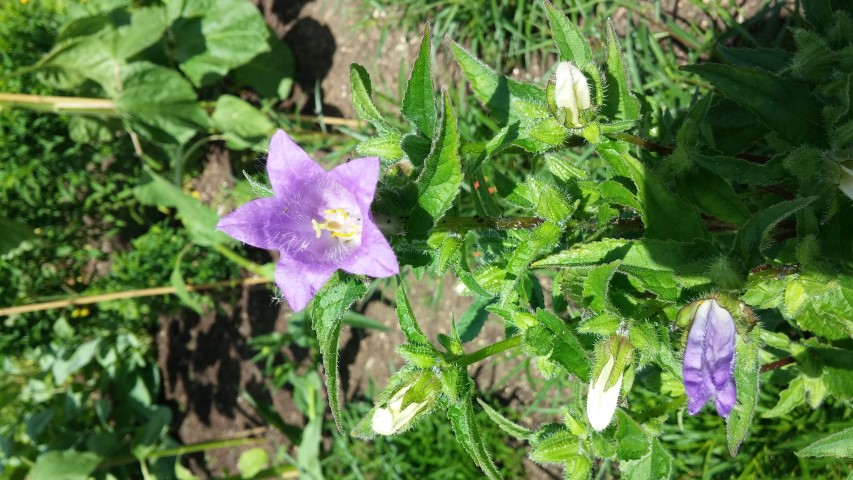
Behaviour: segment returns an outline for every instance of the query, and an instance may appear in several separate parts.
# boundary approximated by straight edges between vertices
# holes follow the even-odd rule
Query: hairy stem
[[[531,229],[536,227],[543,223],[543,219],[536,217],[489,217],[476,216],[472,217],[447,217],[441,220],[436,226],[434,230],[441,231],[450,231],[460,233],[464,233],[470,230],[498,230],[521,229]]]
[[[468,354],[463,355],[457,358],[456,363],[467,366],[480,361],[494,355],[498,354],[516,347],[520,345],[522,339],[521,335],[517,335],[503,340],[487,346],[481,349]]]

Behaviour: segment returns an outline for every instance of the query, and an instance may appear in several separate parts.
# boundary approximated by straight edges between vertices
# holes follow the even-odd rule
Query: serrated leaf
[[[586,180],[588,176],[587,172],[582,169],[575,166],[565,158],[551,154],[546,154],[544,157],[545,162],[548,169],[555,177],[565,182],[569,182],[575,180]]]
[[[564,429],[560,429],[542,440],[533,446],[530,453],[530,458],[534,461],[540,463],[564,463],[579,455],[580,447],[579,439],[569,431]]]
[[[190,84],[177,71],[146,62],[135,62],[121,69],[121,76],[123,88],[115,99],[116,106],[125,118],[128,128],[156,142],[176,142],[180,144],[186,143],[200,130],[206,130],[210,122],[207,115],[197,102],[195,92]]]
[[[530,438],[534,432],[524,427],[513,422],[502,415],[491,407],[481,399],[477,398],[478,402],[492,421],[503,431],[508,434],[517,439],[522,440]]]
[[[73,450],[54,450],[40,454],[29,472],[28,478],[32,480],[86,480],[102,460],[99,456],[91,452],[80,452]]]
[[[714,218],[740,226],[746,222],[751,214],[729,184],[719,176],[708,171],[692,171],[678,179],[679,193],[686,199],[695,205],[701,211]]]
[[[790,383],[787,389],[782,391],[778,402],[773,408],[763,413],[762,418],[775,418],[780,417],[788,413],[798,406],[806,403],[805,384],[802,377],[798,377]]]
[[[222,95],[217,100],[214,112],[211,118],[214,127],[223,133],[228,147],[237,150],[241,150],[255,147],[261,150],[265,150],[267,140],[272,134],[276,128],[269,118],[250,104],[232,95]]]
[[[545,5],[552,36],[559,52],[559,59],[563,61],[569,61],[574,63],[579,69],[583,70],[593,59],[593,55],[592,50],[582,31],[575,25],[557,8],[546,0]]]
[[[398,132],[388,132],[388,133],[369,138],[359,143],[356,147],[357,153],[364,156],[376,156],[388,160],[398,160],[403,158],[404,153],[401,147],[402,138]]]
[[[510,280],[504,284],[502,291],[504,295],[502,299],[502,304],[508,301],[510,292],[514,290],[517,283],[520,279],[526,277],[528,268],[534,259],[543,253],[551,250],[555,246],[559,239],[561,232],[560,228],[556,225],[548,222],[545,222],[527,233],[527,237],[513,252],[508,260],[506,270]]]
[[[459,192],[463,177],[459,152],[460,138],[449,95],[444,91],[443,100],[443,107],[441,125],[423,169],[417,180],[418,194],[418,205],[420,209],[426,216],[416,213],[412,215],[412,219],[409,225],[413,235],[422,235],[438,221],[451,206]]]
[[[748,258],[756,248],[764,249],[773,228],[780,222],[813,202],[818,197],[807,197],[781,202],[768,208],[763,209],[753,215],[738,232],[732,251],[741,254],[743,258]]]
[[[737,402],[734,408],[726,420],[728,449],[732,457],[736,455],[740,445],[747,435],[757,406],[759,390],[761,340],[760,336],[761,328],[757,326],[746,336],[747,342],[740,335],[736,335],[735,359],[735,369],[734,373],[737,395]]]
[[[800,457],[826,457],[849,458],[853,457],[853,426],[829,435],[811,444],[796,452],[796,455]]]
[[[432,138],[435,131],[437,117],[436,98],[431,75],[431,39],[429,22],[424,26],[424,33],[420,48],[408,81],[402,102],[401,113],[422,133],[428,138]]]
[[[560,223],[567,219],[572,213],[573,209],[567,201],[567,195],[552,185],[544,182],[533,177],[529,177],[526,182],[525,197],[535,206],[537,215],[553,223]]]
[[[610,203],[626,206],[637,211],[642,211],[642,206],[636,196],[620,183],[613,180],[606,180],[598,185],[599,192],[604,200]]]
[[[456,403],[449,405],[448,414],[456,437],[477,465],[490,480],[498,480],[502,478],[500,473],[489,454],[485,448],[473,410],[470,394],[462,398]]]
[[[295,64],[295,59],[291,50],[282,40],[278,39],[269,26],[268,30],[267,41],[268,50],[261,53],[252,58],[249,62],[233,70],[234,77],[238,85],[250,87],[265,98],[270,99],[274,98],[285,99],[289,97],[294,82]]]
[[[457,327],[460,333],[460,338],[463,343],[469,342],[475,339],[479,334],[485,324],[489,313],[485,308],[496,300],[492,297],[477,297],[472,304],[462,315],[457,323]]]
[[[607,52],[605,72],[605,77],[608,87],[605,91],[605,102],[602,108],[602,113],[611,120],[635,120],[639,118],[640,112],[640,104],[631,91],[626,69],[623,64],[622,54],[612,21],[608,18],[606,27],[607,33]]]
[[[431,368],[436,362],[436,351],[431,345],[415,344],[405,344],[397,346],[397,353],[409,363],[419,368]]]
[[[512,80],[498,74],[456,43],[451,40],[449,44],[454,56],[479,101],[486,105],[501,127],[519,120],[540,119],[550,118],[543,90],[530,84]]]
[[[561,365],[569,372],[585,382],[589,381],[589,361],[582,346],[567,324],[563,320],[547,310],[537,309],[536,318],[548,331],[550,336],[554,337],[553,347],[551,353],[551,359]]]
[[[196,86],[206,86],[216,82],[230,70],[246,63],[261,53],[270,50],[267,42],[268,30],[258,9],[252,5],[240,0],[176,0],[167,3],[168,16],[171,21],[169,29],[174,47],[169,53],[179,65],[179,67]]]
[[[316,295],[309,305],[309,310],[313,328],[316,332],[323,360],[329,404],[338,430],[343,433],[341,425],[341,407],[339,397],[338,372],[339,339],[341,326],[341,318],[354,302],[362,297],[367,291],[366,285],[352,276],[337,271]]]
[[[806,85],[783,78],[764,70],[737,66],[706,63],[699,65],[689,65],[681,68],[699,75],[709,81],[727,97],[755,113],[762,122],[777,133],[785,140],[794,145],[805,143],[817,145],[822,145],[826,139],[820,104],[811,93]]]
[[[597,150],[617,174],[628,177],[637,187],[637,196],[643,208],[640,212],[645,228],[645,238],[681,241],[691,241],[698,238],[707,238],[708,234],[698,212],[689,204],[671,192],[661,180],[644,165],[628,154],[614,149],[612,144],[601,143]]]
[[[711,156],[692,152],[689,157],[700,166],[723,177],[739,183],[744,183],[756,185],[765,185],[776,184],[784,180],[787,175],[783,169],[771,164],[759,164],[740,159],[727,156]]]
[[[605,239],[599,241],[575,245],[571,249],[560,252],[535,262],[531,266],[535,268],[562,266],[569,266],[592,265],[608,262],[618,259],[623,258],[633,245],[633,240],[613,239]]]
[[[398,284],[396,294],[396,311],[399,321],[401,329],[408,342],[415,344],[430,345],[429,341],[420,328],[415,318],[402,280],[398,276]]]
[[[610,303],[607,297],[610,281],[613,275],[622,263],[619,259],[610,263],[597,266],[592,269],[584,282],[583,291],[584,304],[593,311],[599,313],[606,311],[609,307]]]
[[[651,450],[642,458],[638,460],[620,464],[620,471],[626,480],[646,480],[650,479],[659,480],[664,480],[670,478],[672,474],[672,457],[661,445],[658,439],[656,438],[651,441]]]
[[[752,48],[730,47],[718,44],[717,49],[723,59],[727,63],[739,66],[760,68],[773,72],[777,72],[787,67],[791,60],[792,56],[791,52],[783,49],[775,48]]]
[[[355,111],[358,117],[369,122],[382,133],[391,130],[387,125],[372,100],[372,87],[370,77],[366,69],[357,63],[350,64],[350,83],[352,103]]]
[[[650,445],[639,425],[626,413],[621,410],[617,410],[616,414],[617,420],[617,429],[615,435],[618,444],[617,448],[618,456],[621,460],[629,460],[638,459],[644,456],[649,451]]]

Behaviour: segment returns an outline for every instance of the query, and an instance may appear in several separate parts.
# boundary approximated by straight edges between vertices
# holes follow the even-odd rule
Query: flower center
[[[313,228],[317,238],[321,238],[323,231],[328,231],[331,237],[344,242],[349,242],[360,241],[362,233],[362,219],[356,215],[352,215],[346,210],[342,208],[325,209],[325,221],[321,223],[314,219],[311,220]]]

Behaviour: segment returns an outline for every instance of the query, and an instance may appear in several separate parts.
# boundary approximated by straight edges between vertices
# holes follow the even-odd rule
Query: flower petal
[[[366,217],[363,221],[362,230],[361,247],[342,263],[341,268],[346,271],[355,274],[366,275],[377,278],[389,277],[399,273],[399,265],[395,254],[390,245],[376,226],[372,219]]]
[[[688,397],[688,412],[692,415],[698,413],[713,394],[713,388],[704,365],[706,331],[709,313],[712,307],[711,302],[706,300],[701,303],[694,316],[694,322],[688,335],[683,364],[683,378],[685,390]]]
[[[282,130],[278,129],[271,140],[267,162],[267,172],[275,195],[280,196],[292,191],[299,190],[299,186],[313,177],[328,173],[318,164]]]
[[[716,408],[719,415],[724,418],[727,418],[733,409],[737,399],[735,381],[733,375],[728,377],[726,382],[721,389],[718,390],[716,395],[715,402]]]
[[[605,386],[614,366],[614,358],[610,356],[601,371],[597,379],[594,379],[589,390],[587,400],[587,416],[591,426],[597,431],[602,431],[609,425],[613,417],[617,405],[623,379],[622,373],[615,384],[608,390],[604,390]]]
[[[728,311],[719,306],[716,301],[711,300],[712,306],[708,319],[705,352],[705,363],[710,372],[712,381],[716,390],[721,389],[732,375],[734,365],[735,327],[731,316]]]
[[[339,165],[329,172],[335,180],[355,196],[360,205],[365,211],[369,210],[370,205],[373,200],[379,176],[379,167],[380,165],[378,157],[366,157],[350,160],[349,162]]]
[[[280,248],[280,236],[282,232],[282,224],[283,218],[281,201],[276,198],[261,198],[246,203],[233,212],[221,218],[217,225],[217,229],[242,242],[256,247],[271,250]]]
[[[293,311],[298,312],[304,309],[310,301],[329,279],[335,271],[336,267],[328,264],[318,263],[310,265],[283,255],[275,267],[275,279],[276,283],[283,293],[285,298]]]

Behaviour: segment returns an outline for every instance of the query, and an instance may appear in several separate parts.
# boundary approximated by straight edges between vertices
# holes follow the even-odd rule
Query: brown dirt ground
[[[156,341],[159,362],[163,372],[164,400],[174,406],[173,434],[185,444],[237,436],[267,437],[269,453],[274,454],[274,445],[287,445],[286,439],[274,429],[268,428],[241,396],[243,389],[273,406],[286,422],[300,426],[304,420],[294,406],[290,390],[273,388],[252,359],[254,353],[248,345],[249,338],[274,331],[286,332],[290,311],[274,301],[269,289],[258,287],[221,295],[218,311],[161,318],[161,325]],[[319,85],[325,115],[354,118],[349,96],[349,64],[356,61],[366,67],[373,80],[375,91],[396,92],[402,64],[407,72],[420,40],[420,34],[404,34],[390,27],[388,37],[380,38],[385,16],[381,11],[366,10],[361,1],[323,0],[252,0],[262,11],[268,24],[293,50],[299,66],[291,104],[313,114],[314,96]],[[341,385],[346,401],[362,398],[371,380],[380,389],[402,361],[393,348],[403,342],[393,307],[394,290],[383,290],[360,308],[364,314],[392,329],[386,333],[345,328],[341,340]],[[455,280],[450,277],[437,281],[410,281],[410,295],[415,315],[430,338],[449,329],[451,315],[460,316],[470,304],[470,299],[460,297],[454,292]],[[212,148],[207,167],[196,187],[204,200],[213,203],[233,182],[227,150]],[[189,457],[188,462],[194,473],[204,477],[236,471],[236,462],[244,448],[225,448]],[[480,388],[489,389],[515,365],[510,357],[470,370]],[[522,380],[503,384],[496,394],[513,403],[528,405],[534,395]],[[465,347],[469,352],[503,337],[503,327],[497,319],[491,317],[480,337]],[[666,0],[663,5],[677,18],[691,15],[689,1]],[[560,471],[542,468],[526,464],[529,478],[560,478]],[[534,80],[548,68],[538,64],[526,72],[513,72],[514,76]],[[281,353],[290,361],[304,361],[306,352],[295,349]],[[453,72],[440,69],[438,84],[454,82]],[[371,29],[359,28],[357,21],[370,17]],[[738,3],[747,12],[753,1]],[[449,64],[439,51],[439,65]],[[440,290],[437,303],[430,302]]]

